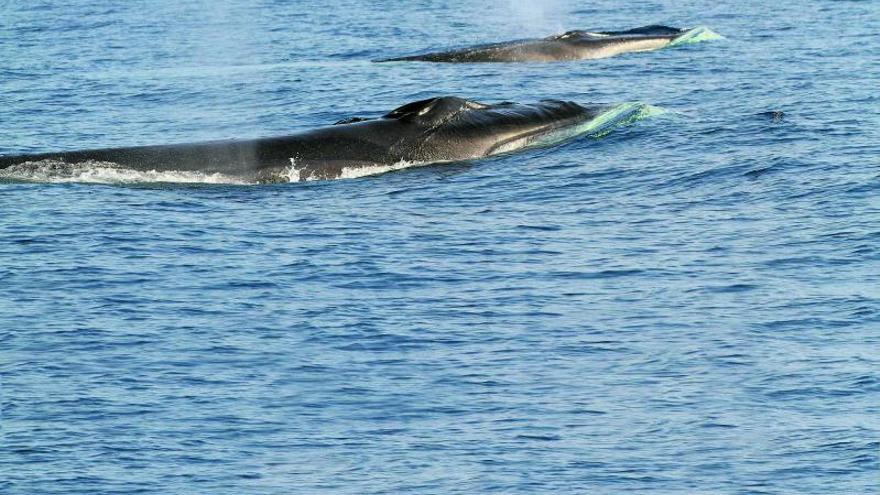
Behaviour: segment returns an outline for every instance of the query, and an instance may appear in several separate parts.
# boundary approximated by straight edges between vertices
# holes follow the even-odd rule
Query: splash
[[[671,42],[667,47],[672,47],[714,40],[725,39],[723,36],[713,31],[707,27],[699,26],[689,30]]]
[[[292,183],[309,181],[314,179],[303,176],[302,169],[297,167],[296,160],[295,158],[290,158],[290,168],[285,171],[285,173],[281,174],[281,179],[287,179],[288,182]]]
[[[124,168],[112,162],[88,161],[72,164],[57,160],[41,160],[22,163],[0,170],[0,181],[59,183],[131,184],[156,183],[245,184],[250,184],[240,179],[220,174],[179,171],[141,171]]]

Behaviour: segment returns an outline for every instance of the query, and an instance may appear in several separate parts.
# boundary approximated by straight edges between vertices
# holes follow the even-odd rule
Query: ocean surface
[[[270,185],[231,184],[206,176],[39,170],[0,180],[0,494],[66,494],[863,494],[880,492],[880,64],[877,53],[878,1],[475,1],[374,1],[0,1],[0,155],[271,136],[311,129],[353,116],[374,117],[413,100],[450,94],[489,103],[554,98],[583,102],[643,102],[664,110],[606,134],[482,161],[413,168],[363,178]],[[653,23],[709,27],[724,39],[594,61],[489,65],[373,64],[372,59],[578,29],[625,29]]]

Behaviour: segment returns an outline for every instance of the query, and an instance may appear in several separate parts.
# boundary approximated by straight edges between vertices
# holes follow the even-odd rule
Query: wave
[[[65,183],[128,184],[155,183],[212,184],[250,184],[242,179],[221,174],[181,171],[142,171],[127,169],[113,162],[87,161],[71,164],[62,161],[49,159],[21,163],[0,170],[0,181],[18,182]]]

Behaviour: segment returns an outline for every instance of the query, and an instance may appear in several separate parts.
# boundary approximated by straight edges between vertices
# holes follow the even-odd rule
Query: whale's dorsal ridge
[[[421,100],[404,105],[386,114],[383,118],[392,119],[408,122],[417,122],[426,124],[443,122],[466,110],[486,108],[487,105],[452,96],[444,96]]]
[[[586,31],[580,30],[571,30],[564,33],[548,37],[547,39],[552,40],[566,40],[580,38],[593,34]]]
[[[561,34],[551,36],[545,39],[552,41],[569,41],[588,40],[592,40],[604,38],[608,38],[610,35],[604,32],[580,30],[571,30]]]

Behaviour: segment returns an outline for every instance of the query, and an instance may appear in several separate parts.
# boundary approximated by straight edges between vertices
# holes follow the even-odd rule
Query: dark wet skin
[[[601,32],[573,31],[540,39],[530,39],[480,45],[460,49],[379,60],[376,62],[413,61],[448,63],[515,62],[541,62],[575,60],[606,57],[628,52],[651,50],[667,45],[688,30],[663,26],[646,26],[625,31],[607,31]]]
[[[338,124],[294,135],[251,140],[114,148],[28,155],[0,156],[0,169],[25,163],[49,160],[67,164],[105,162],[122,168],[143,171],[173,171],[221,174],[258,182],[288,181],[293,169],[301,179],[330,179],[340,177],[345,169],[391,165],[401,162],[426,163],[469,160],[528,145],[531,139],[559,129],[592,119],[607,108],[603,106],[585,107],[572,102],[548,101],[532,104],[505,103],[486,105],[454,97],[439,97],[407,104],[377,119],[348,119]]]

